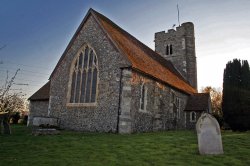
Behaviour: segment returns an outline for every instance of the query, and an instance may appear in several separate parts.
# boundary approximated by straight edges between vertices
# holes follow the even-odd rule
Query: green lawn
[[[126,135],[95,133],[85,133],[62,131],[60,135],[48,136],[32,136],[30,129],[23,126],[12,126],[12,130],[13,134],[10,136],[0,135],[0,166],[23,165],[30,165],[34,166],[43,165],[56,165],[60,166],[67,165],[73,166],[86,165],[144,165],[199,165],[250,165],[250,132],[237,133],[228,131],[223,133],[222,135],[224,151],[224,155],[212,156],[202,156],[198,154],[197,141],[196,133],[193,131],[172,131],[152,133],[146,133]]]

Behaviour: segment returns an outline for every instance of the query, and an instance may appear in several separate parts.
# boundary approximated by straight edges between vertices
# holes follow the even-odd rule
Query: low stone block
[[[57,118],[43,117],[34,117],[33,120],[33,126],[58,126],[58,120]]]

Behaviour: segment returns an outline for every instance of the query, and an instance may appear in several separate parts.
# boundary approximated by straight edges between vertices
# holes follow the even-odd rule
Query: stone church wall
[[[191,113],[192,112],[188,111],[186,113],[186,129],[191,129],[191,130],[195,129],[196,125],[196,123],[201,115],[203,113],[201,112],[196,112],[196,116],[195,121],[191,121]]]
[[[30,103],[29,107],[30,113],[28,119],[28,125],[32,125],[33,123],[33,118],[36,117],[47,117],[48,115],[48,109],[49,101],[47,100],[45,101],[30,101]]]
[[[185,107],[188,96],[184,94],[173,89],[167,85],[156,81],[138,72],[134,71],[132,75],[131,88],[132,86],[131,92],[132,90],[131,101],[131,108],[132,130],[134,132],[140,132],[157,131],[164,130],[181,129],[185,129],[185,115],[183,111]],[[144,82],[145,87],[146,85],[147,93],[146,110],[140,110],[140,105],[141,87]],[[180,98],[180,112],[178,116],[173,112],[173,105],[171,102],[171,93],[174,93],[176,97]]]
[[[117,132],[117,127],[119,103],[120,80],[121,76],[121,70],[120,68],[128,65],[123,56],[115,48],[91,15],[85,23],[80,32],[72,44],[66,55],[56,70],[51,80],[50,98],[51,102],[51,117],[60,118],[60,127],[64,129],[83,131],[113,132]],[[95,106],[68,106],[67,104],[69,100],[67,97],[69,86],[70,68],[73,60],[78,51],[85,44],[90,45],[96,53],[98,59],[99,71],[99,76],[97,94],[97,101]]]

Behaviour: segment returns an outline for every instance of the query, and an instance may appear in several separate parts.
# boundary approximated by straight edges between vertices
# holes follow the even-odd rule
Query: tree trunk
[[[10,125],[9,122],[9,118],[7,117],[9,117],[8,113],[3,113],[5,114],[0,114],[0,129],[1,133],[10,135],[11,133]]]

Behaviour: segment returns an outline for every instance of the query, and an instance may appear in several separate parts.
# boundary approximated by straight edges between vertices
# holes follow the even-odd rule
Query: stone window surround
[[[177,109],[177,113],[176,118],[180,119],[181,105],[181,98],[177,96],[175,92],[173,91],[175,90],[171,90],[170,93],[170,106],[172,110],[171,112],[172,116],[170,117],[174,118],[174,110],[173,112],[174,105],[175,105]]]
[[[191,113],[190,111],[190,122],[196,122],[196,112],[192,111]],[[193,120],[193,116],[194,114],[194,118]]]
[[[177,97],[176,96],[176,100],[175,103],[177,107],[177,118],[180,119],[180,114],[181,110],[180,112],[181,108],[181,98]]]
[[[89,44],[85,43],[86,44],[83,44],[81,48],[77,51],[76,55],[72,61],[70,69],[69,81],[68,84],[67,101],[66,106],[69,107],[96,107],[97,105],[98,90],[99,80],[99,70],[98,66],[99,66],[98,62],[98,58],[96,53],[94,49]],[[91,103],[70,103],[71,93],[71,88],[73,72],[75,65],[75,63],[78,58],[80,54],[86,47],[87,47],[92,50],[95,55],[96,55],[97,61],[97,76],[96,93],[95,102]]]
[[[148,91],[147,87],[146,87],[144,82],[143,82],[140,89],[140,100],[139,111],[141,112],[148,113],[147,108],[147,89]],[[141,108],[141,104],[143,104],[144,108],[144,109]],[[144,101],[142,101],[142,95],[144,96]],[[143,92],[143,87],[144,89],[144,94],[141,93]]]

